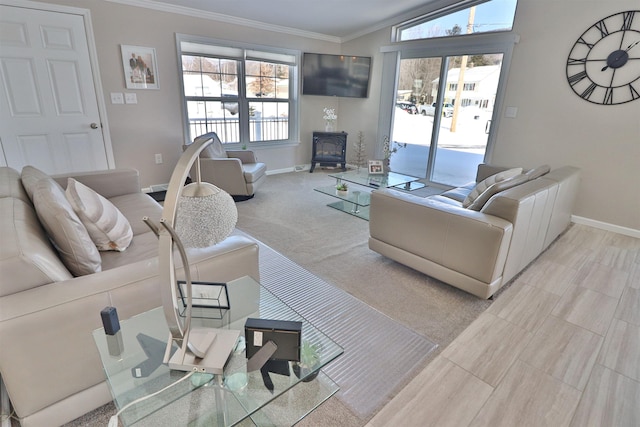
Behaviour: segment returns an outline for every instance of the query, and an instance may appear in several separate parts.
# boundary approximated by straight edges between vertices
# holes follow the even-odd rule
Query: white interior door
[[[4,164],[19,170],[25,165],[30,164],[52,174],[79,171],[107,169],[111,155],[103,134],[94,83],[83,15],[0,5],[0,121],[0,140]]]

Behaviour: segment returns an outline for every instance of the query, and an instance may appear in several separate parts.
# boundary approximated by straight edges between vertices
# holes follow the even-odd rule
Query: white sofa
[[[374,251],[451,285],[482,298],[488,298],[521,271],[555,240],[569,225],[580,176],[579,169],[567,166],[548,172],[548,167],[541,167],[511,179],[512,187],[497,182],[493,189],[481,194],[475,206],[463,207],[463,202],[477,183],[506,169],[482,164],[478,167],[477,182],[438,195],[424,198],[388,189],[374,191],[371,198],[369,247]]]
[[[41,224],[34,205],[22,185],[20,173],[11,168],[0,168],[0,233],[2,237],[0,252],[0,372],[16,415],[23,426],[54,426],[66,423],[112,400],[99,355],[93,340],[92,331],[102,326],[100,312],[105,306],[115,306],[121,320],[162,305],[158,275],[157,238],[142,221],[143,216],[148,216],[158,222],[162,209],[160,205],[141,191],[138,174],[136,170],[113,170],[73,175],[76,179],[110,200],[126,217],[133,231],[133,241],[124,252],[100,252],[102,271],[75,277],[61,260]],[[233,235],[216,246],[190,251],[193,280],[226,281],[247,275],[259,280],[258,249],[256,242],[240,235]],[[66,185],[66,177],[55,177],[60,184]]]

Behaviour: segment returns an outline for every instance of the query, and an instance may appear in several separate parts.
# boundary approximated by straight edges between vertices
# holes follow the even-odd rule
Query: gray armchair
[[[203,139],[213,139],[213,143],[200,154],[201,176],[202,181],[209,182],[228,192],[237,201],[246,200],[253,197],[256,190],[264,181],[266,177],[266,167],[264,163],[258,162],[253,152],[248,150],[225,150],[215,131],[196,137],[194,142]]]

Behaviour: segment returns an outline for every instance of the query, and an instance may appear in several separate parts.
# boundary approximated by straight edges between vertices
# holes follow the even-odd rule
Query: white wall
[[[520,43],[515,45],[504,105],[518,107],[518,114],[516,119],[502,118],[492,161],[496,164],[534,166],[547,163],[554,167],[568,164],[582,168],[582,181],[575,209],[575,215],[640,231],[640,100],[624,104],[607,106],[592,104],[581,99],[571,89],[566,78],[566,61],[573,44],[586,29],[602,18],[621,11],[639,9],[637,0],[602,1],[598,0],[519,0],[514,30],[521,36]]]
[[[91,9],[92,18],[116,163],[117,167],[133,167],[140,170],[144,186],[167,182],[184,141],[175,38],[175,32],[257,43],[311,52],[341,53],[373,56],[373,65],[369,99],[356,99],[301,96],[301,145],[257,151],[259,158],[267,163],[269,170],[279,170],[309,163],[311,132],[323,128],[323,107],[337,108],[338,129],[349,132],[349,157],[359,131],[364,131],[368,157],[374,157],[378,124],[382,59],[379,48],[390,43],[390,29],[385,29],[342,44],[266,31],[95,0],[42,0],[47,2]],[[504,105],[518,107],[517,119],[501,119],[492,163],[530,167],[545,163],[555,167],[568,164],[580,167],[584,174],[574,214],[588,219],[640,231],[640,101],[614,106],[598,106],[582,100],[572,92],[566,80],[565,67],[567,56],[575,41],[585,29],[601,18],[620,11],[638,9],[637,0],[520,0],[514,29],[522,38],[515,47]],[[126,92],[120,56],[120,44],[138,45],[157,48],[160,90],[137,90],[138,105],[110,105],[109,92]],[[164,165],[155,165],[154,153],[163,153]]]

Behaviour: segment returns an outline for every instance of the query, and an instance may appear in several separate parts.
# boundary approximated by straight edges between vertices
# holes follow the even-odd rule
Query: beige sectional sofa
[[[508,169],[481,164],[478,169],[477,179],[475,183],[448,191],[440,195],[423,198],[391,189],[377,190],[372,193],[370,209],[370,230],[369,247],[376,252],[481,298],[488,298],[521,271],[543,251],[568,227],[580,178],[580,169],[568,166],[550,171],[544,166],[491,185],[468,208],[462,205],[475,186],[498,173]]]
[[[130,223],[133,234],[131,245],[122,252],[100,252],[101,271],[75,277],[62,261],[43,228],[30,197],[25,191],[18,171],[5,167],[0,169],[0,231],[2,242],[0,253],[0,372],[17,417],[23,426],[53,426],[63,424],[112,400],[91,332],[102,326],[100,312],[106,306],[115,306],[121,320],[161,305],[158,274],[157,238],[141,220],[146,215],[158,222],[163,208],[147,195],[141,192],[138,174],[136,170],[113,170],[73,175],[76,179],[111,201]],[[258,246],[253,240],[234,234],[214,247],[193,250],[189,253],[193,280],[226,281],[248,275],[259,281]],[[65,186],[67,177],[56,177],[56,181]]]

